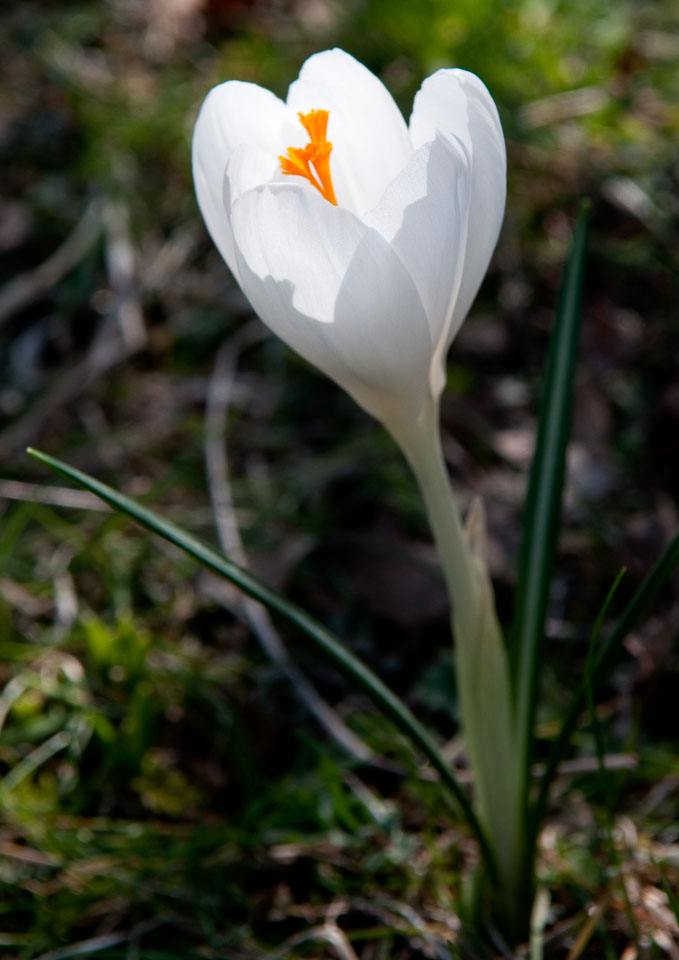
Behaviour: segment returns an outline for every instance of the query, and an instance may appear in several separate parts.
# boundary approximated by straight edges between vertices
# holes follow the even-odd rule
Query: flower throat
[[[299,118],[311,141],[303,148],[288,147],[286,156],[279,156],[282,173],[291,175],[304,176],[333,206],[337,204],[331,177],[329,159],[333,144],[326,139],[329,110],[314,109],[305,114],[298,113]]]

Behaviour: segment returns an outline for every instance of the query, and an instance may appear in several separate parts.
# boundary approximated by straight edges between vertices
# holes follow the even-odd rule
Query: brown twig
[[[129,231],[127,208],[119,202],[109,201],[103,206],[99,201],[92,201],[74,232],[52,257],[36,270],[17,278],[0,293],[0,322],[53,285],[79,261],[100,234],[102,221],[106,228],[106,257],[110,286],[114,296],[113,308],[105,318],[85,357],[68,368],[55,378],[45,391],[21,417],[4,430],[0,437],[0,457],[11,456],[32,440],[46,417],[53,409],[63,406],[109,370],[143,348],[147,340],[142,311],[135,287],[136,257]]]
[[[147,338],[143,315],[135,287],[136,257],[129,230],[129,215],[127,207],[121,201],[107,201],[104,210],[104,218],[107,236],[106,259],[110,287],[116,297],[115,313],[123,339],[132,354],[146,345]]]
[[[204,447],[208,484],[221,548],[236,562],[247,568],[247,559],[241,539],[231,493],[225,436],[227,419],[237,360],[242,349],[262,338],[261,329],[258,324],[246,327],[224,344],[217,356],[208,392],[205,419],[205,434]],[[372,751],[343,722],[336,713],[322,698],[317,691],[291,659],[265,607],[240,593],[235,601],[236,609],[251,627],[268,656],[289,679],[300,698],[334,740],[338,743],[353,757],[364,762],[373,758]]]
[[[88,492],[55,486],[11,480],[0,480],[0,500],[5,499],[32,502],[55,506],[105,512],[110,512],[110,507],[94,495]]]
[[[340,960],[359,960],[348,939],[339,926],[334,921],[327,921],[317,926],[307,929],[289,938],[282,947],[268,954],[269,960],[280,960],[291,955],[295,948],[305,943],[313,942],[326,943],[334,948]]]
[[[0,435],[0,460],[13,456],[33,440],[46,418],[57,408],[62,407],[79,395],[106,372],[128,358],[135,351],[123,339],[113,318],[108,317],[104,321],[101,329],[86,356],[68,368],[55,378],[43,393],[20,418],[8,426]]]
[[[130,930],[95,937],[75,943],[63,948],[59,948],[40,955],[36,960],[62,960],[76,956],[90,955],[114,946],[135,940],[166,922],[164,918],[141,922]]]
[[[102,228],[102,210],[100,201],[94,200],[88,204],[83,215],[72,232],[60,247],[39,266],[16,277],[0,290],[0,328],[15,313],[37,299],[56,284],[78,264],[100,236]]]

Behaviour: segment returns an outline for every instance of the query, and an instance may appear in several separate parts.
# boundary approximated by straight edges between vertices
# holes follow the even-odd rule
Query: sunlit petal
[[[255,185],[252,175],[255,169],[260,183],[270,180],[277,170],[277,156],[280,145],[287,137],[296,134],[289,111],[285,104],[269,91],[254,84],[232,81],[214,87],[206,97],[195,125],[192,149],[193,173],[197,198],[204,220],[215,243],[234,274],[236,260],[229,218],[223,202],[224,180],[227,166],[237,148],[249,147],[258,158],[255,168],[250,167],[249,186]],[[268,163],[263,163],[263,158],[271,158]]]
[[[245,193],[233,208],[233,227],[239,255],[239,273],[245,294],[268,325],[292,347],[348,390],[360,404],[379,419],[388,420],[397,410],[414,417],[429,392],[427,381],[432,345],[425,313],[414,283],[399,257],[377,231],[369,228],[348,211],[330,206],[315,190],[301,191],[292,186],[274,185]]]
[[[416,147],[433,139],[436,134],[453,135],[461,141],[469,154],[471,167],[471,211],[462,280],[447,339],[449,345],[467,314],[485,274],[500,232],[506,200],[506,150],[501,126],[496,107],[486,87],[479,78],[467,71],[448,69],[439,71],[425,80],[415,99],[410,125],[411,138]]]
[[[365,222],[377,229],[399,255],[415,284],[425,309],[434,348],[431,370],[433,392],[438,396],[443,386],[445,349],[448,343],[448,333],[460,287],[465,259],[471,193],[469,157],[460,143],[437,135],[433,141],[426,143],[415,152],[407,166],[388,188],[379,205],[364,218]]]
[[[314,108],[329,109],[328,138],[333,144],[332,169],[338,202],[361,215],[376,205],[387,186],[406,164],[412,151],[406,124],[392,97],[378,78],[350,55],[338,49],[318,53],[308,59],[302,68],[299,79],[290,86],[287,101],[292,110],[305,113]]]

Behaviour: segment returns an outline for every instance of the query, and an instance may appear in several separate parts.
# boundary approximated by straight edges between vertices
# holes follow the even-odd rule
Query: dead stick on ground
[[[111,947],[137,940],[146,933],[169,921],[164,918],[142,922],[130,930],[98,936],[72,944],[64,948],[59,948],[40,955],[36,960],[63,960],[77,956],[90,955]]]
[[[0,478],[0,500],[4,499],[45,504],[76,509],[92,510],[98,512],[110,512],[111,508],[94,495],[89,492],[51,485],[31,483]]]
[[[240,535],[231,493],[226,445],[226,424],[237,360],[241,350],[261,337],[259,325],[246,327],[224,345],[218,353],[208,391],[206,411],[204,448],[208,483],[218,534],[222,548],[229,557],[246,568],[247,560]],[[240,595],[238,607],[269,657],[289,679],[300,698],[334,740],[355,758],[365,762],[373,757],[372,751],[346,726],[336,713],[321,697],[317,691],[291,659],[265,607],[248,597]]]
[[[96,199],[89,203],[82,217],[71,234],[67,237],[63,244],[40,265],[17,276],[0,290],[0,327],[14,314],[38,298],[56,284],[78,264],[91,248],[102,232],[102,212],[101,203]]]
[[[86,356],[59,374],[41,395],[35,399],[29,409],[17,420],[9,424],[0,435],[0,461],[10,457],[32,442],[44,422],[51,413],[80,395],[104,374],[124,361],[136,351],[124,341],[115,318],[109,316],[104,321],[101,329],[91,346]]]
[[[70,401],[112,368],[144,348],[146,337],[143,314],[135,286],[136,256],[129,230],[127,208],[110,200],[104,206],[98,201],[93,201],[87,209],[76,230],[48,261],[31,273],[23,275],[0,292],[0,326],[3,319],[3,296],[6,310],[16,310],[53,285],[79,261],[102,231],[102,221],[106,227],[106,258],[111,289],[115,296],[115,305],[103,322],[85,357],[59,374],[43,393],[19,419],[9,425],[0,435],[0,459],[11,456],[32,440],[47,416],[55,409]]]
[[[136,274],[136,255],[129,230],[129,214],[127,206],[120,201],[108,200],[104,209],[104,218],[107,238],[106,251],[107,270],[110,286],[117,299],[116,308],[117,319],[124,340],[131,351],[135,352],[146,345],[147,338],[143,314],[135,288]]]
[[[306,943],[325,943],[333,947],[340,960],[359,960],[350,942],[342,930],[334,922],[327,921],[318,926],[312,927],[292,936],[283,944],[282,948],[276,950],[268,955],[269,960],[280,960],[284,957],[290,956],[293,950]]]

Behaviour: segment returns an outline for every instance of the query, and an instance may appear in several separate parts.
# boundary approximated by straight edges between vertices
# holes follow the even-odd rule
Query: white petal
[[[242,195],[233,208],[233,225],[239,256],[239,271],[242,287],[261,319],[294,349],[345,388],[368,411],[383,421],[416,416],[429,395],[428,376],[432,347],[425,313],[414,285],[402,262],[377,231],[370,229],[348,211],[330,205],[315,191],[274,183]]]
[[[461,285],[447,339],[449,344],[457,332],[471,305],[486,271],[500,232],[506,199],[506,150],[501,126],[496,107],[485,85],[473,74],[460,70],[440,70],[425,81],[416,96],[410,123],[411,140],[416,147],[433,139],[437,132],[458,137],[469,154],[471,163],[471,209],[465,261]]]
[[[285,104],[269,91],[249,83],[231,81],[213,88],[207,96],[202,106],[194,129],[192,154],[194,182],[199,205],[210,234],[233,273],[237,276],[236,259],[232,231],[223,199],[224,181],[227,166],[237,148],[247,145],[264,157],[271,157],[271,165],[265,169],[261,161],[257,165],[257,175],[268,180],[267,171],[272,175],[277,166],[281,143],[290,132],[291,120],[289,111]]]
[[[378,78],[343,50],[335,49],[314,55],[304,63],[299,78],[289,89],[287,103],[293,110],[305,113],[312,109],[326,109],[330,112],[327,135],[333,146],[331,169],[338,202],[360,215],[376,205],[387,186],[405,165],[412,151],[406,124],[392,97]]]
[[[404,170],[389,187],[377,207],[364,218],[365,223],[376,228],[399,255],[415,284],[427,315],[432,342],[435,346],[431,373],[433,395],[438,396],[444,385],[443,361],[448,339],[448,331],[459,292],[466,252],[471,188],[469,158],[460,142],[436,134],[433,141],[426,143],[415,152]]]
[[[285,178],[280,168],[279,155],[258,145],[242,144],[235,148],[227,165],[223,187],[224,205],[230,220],[232,206],[242,194],[260,185]],[[294,178],[295,182],[310,189],[315,189],[302,178]]]

